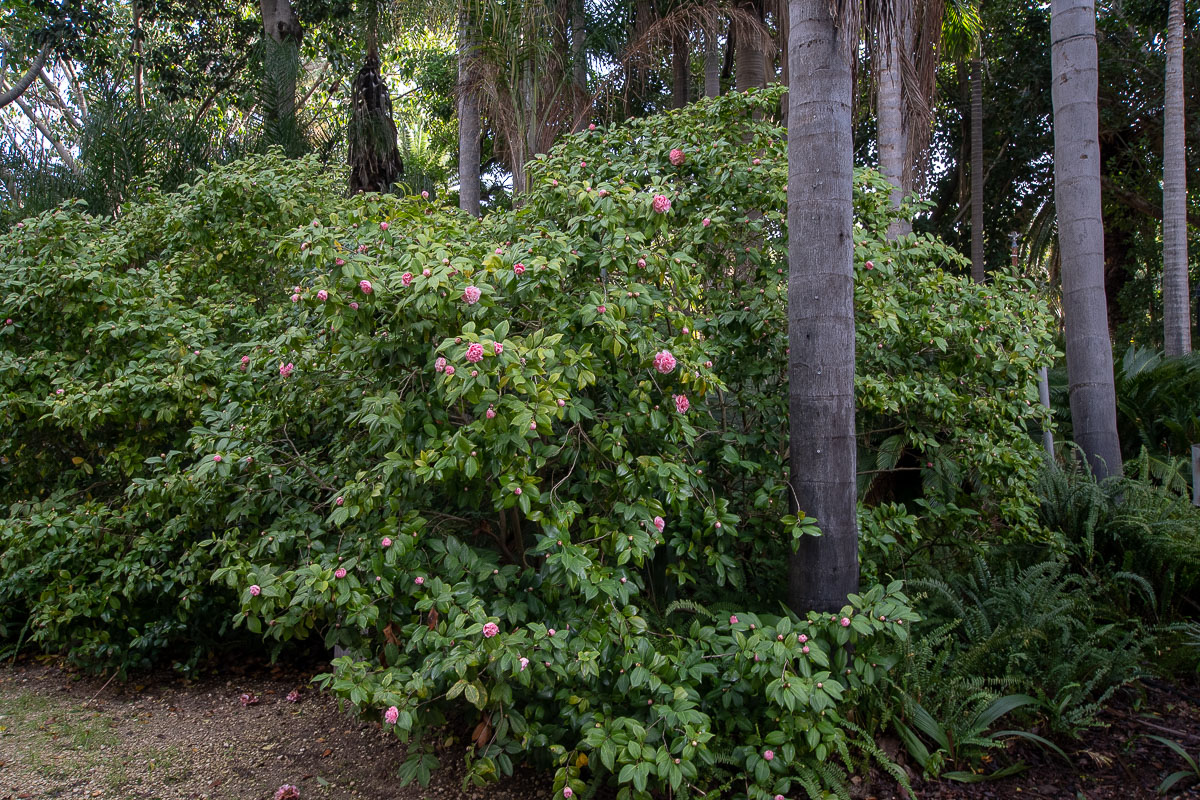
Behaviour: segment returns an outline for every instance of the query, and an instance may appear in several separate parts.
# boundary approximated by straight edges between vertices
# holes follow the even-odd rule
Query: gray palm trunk
[[[588,106],[588,71],[586,43],[587,36],[586,13],[583,0],[572,0],[570,14],[570,32],[573,80],[580,99],[580,109],[573,130],[577,132],[582,131],[588,123],[584,111]]]
[[[1098,79],[1094,0],[1051,0],[1052,95],[1054,136],[1055,201],[1057,214],[1070,404],[1074,437],[1098,478],[1122,474],[1122,465],[1117,430],[1112,356],[1104,284],[1104,232],[1102,223],[1097,99]]]
[[[855,42],[843,39],[828,0],[790,0],[788,208],[789,242],[789,361],[790,483],[796,508],[817,520],[823,535],[804,537],[790,560],[788,602],[795,612],[839,610],[858,586],[854,380],[855,339],[853,266],[852,61]]]
[[[690,75],[690,43],[688,37],[683,34],[676,34],[672,41],[672,61],[673,69],[672,108],[683,108],[688,104]]]
[[[459,208],[475,216],[480,216],[480,139],[481,127],[479,99],[472,81],[470,67],[472,53],[467,12],[463,8],[459,14],[458,47],[458,98],[459,148],[458,156]]]
[[[982,66],[979,58],[971,60],[970,70],[971,111],[970,116],[971,162],[971,271],[973,280],[978,283],[983,283],[986,279],[986,269],[984,251],[984,224],[983,191],[985,178],[983,153]]]
[[[260,6],[266,40],[264,63],[266,73],[264,77],[267,115],[269,119],[279,127],[285,139],[294,134],[296,123],[296,89],[299,70],[299,48],[303,35],[303,29],[289,0],[260,0]]]
[[[909,158],[903,105],[900,31],[892,30],[886,37],[883,48],[883,56],[877,79],[877,111],[879,162],[881,171],[893,187],[890,197],[892,207],[898,207],[910,188],[905,179]],[[906,220],[896,220],[889,225],[888,236],[893,239],[897,236],[911,232],[911,224]]]
[[[719,47],[718,34],[714,31],[705,32],[704,90],[705,97],[712,98],[720,96],[720,85],[721,55]]]
[[[1191,351],[1191,326],[1188,290],[1187,204],[1185,146],[1185,102],[1183,69],[1184,29],[1184,0],[1170,0],[1167,29],[1165,86],[1163,194],[1163,263],[1164,347],[1167,356],[1183,355]]]
[[[761,37],[756,35],[738,36],[735,49],[735,89],[740,92],[753,88],[760,88],[766,86],[765,53]],[[738,4],[746,11],[761,17],[757,4],[753,0]]]

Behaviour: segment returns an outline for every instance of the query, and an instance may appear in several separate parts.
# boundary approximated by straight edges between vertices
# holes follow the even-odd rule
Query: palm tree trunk
[[[468,28],[469,21],[465,5],[459,12],[458,51],[458,99],[459,147],[458,158],[459,208],[475,216],[480,216],[480,142],[481,124],[479,99],[472,81],[470,67],[472,53]]]
[[[132,53],[134,80],[134,89],[137,108],[145,109],[144,80],[143,49],[142,45],[143,35],[141,27],[142,19],[142,11],[138,0],[133,0],[131,7],[132,26],[133,32]]]
[[[264,58],[267,119],[278,126],[278,130],[286,140],[296,129],[296,89],[299,66],[298,49],[303,36],[303,29],[288,0],[260,0],[260,6],[266,38],[266,52]]]
[[[753,88],[760,88],[766,86],[765,53],[759,35],[747,35],[738,38],[735,51],[735,89],[740,92]],[[754,0],[743,0],[738,4],[741,9],[761,19],[761,6]]]
[[[720,96],[720,82],[721,60],[718,37],[715,31],[705,33],[704,89],[705,97],[712,98]]]
[[[1188,286],[1186,162],[1185,157],[1185,101],[1183,68],[1184,30],[1184,0],[1170,0],[1167,30],[1167,57],[1165,78],[1163,202],[1163,273],[1164,343],[1166,356],[1182,355],[1191,352],[1191,328]]]
[[[901,51],[898,30],[893,29],[886,33],[878,79],[877,104],[879,162],[882,173],[893,186],[890,196],[891,207],[899,207],[905,194],[904,177],[907,153],[902,90]],[[911,231],[911,225],[901,221],[895,221],[889,225],[888,234],[889,240]]]
[[[584,0],[572,0],[570,11],[570,32],[573,78],[577,93],[580,99],[579,110],[573,130],[578,132],[584,129],[588,123],[584,112],[588,109],[588,79],[586,10],[584,6]]]
[[[1105,293],[1097,97],[1098,74],[1094,0],[1051,0],[1051,40],[1055,186],[1070,402],[1074,437],[1098,478],[1123,473],[1116,421],[1112,352],[1108,329]]]
[[[672,88],[672,108],[683,108],[688,104],[690,75],[690,50],[688,37],[677,33],[672,40],[673,81]]]
[[[828,0],[790,0],[790,108],[788,133],[789,317],[789,363],[790,484],[797,509],[817,519],[823,535],[803,537],[789,565],[789,606],[801,615],[812,609],[823,611],[841,609],[848,594],[857,590],[859,577],[856,511],[856,454],[854,388],[855,340],[853,266],[852,60],[855,42],[841,39],[839,31],[857,31],[854,25],[837,25]]]
[[[984,220],[983,197],[984,174],[982,107],[982,71],[980,58],[971,60],[970,70],[971,111],[970,116],[971,160],[971,267],[972,280],[982,284],[986,279],[984,247]]]

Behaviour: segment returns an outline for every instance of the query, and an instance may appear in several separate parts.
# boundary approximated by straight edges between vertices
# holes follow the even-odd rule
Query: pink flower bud
[[[346,577],[347,571],[343,568],[339,567],[334,574],[336,579],[341,579]]]
[[[381,545],[383,548],[387,548],[391,546],[393,542],[389,537],[383,537],[381,541]]]
[[[773,751],[768,749],[763,752],[763,760],[769,761],[773,760],[775,755]]]
[[[418,576],[414,579],[414,583],[419,586],[424,584],[425,580],[423,576]]]
[[[249,591],[250,595],[256,597],[261,594],[261,588],[258,584],[249,586]]]
[[[360,280],[359,286],[360,290],[365,294],[370,294],[373,292],[373,288],[372,283],[368,280]]]

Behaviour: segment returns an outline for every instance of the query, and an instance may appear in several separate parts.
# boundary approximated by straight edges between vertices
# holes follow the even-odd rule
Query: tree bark
[[[1052,97],[1054,137],[1055,200],[1057,213],[1066,349],[1073,434],[1098,479],[1123,473],[1117,428],[1112,354],[1105,295],[1097,99],[1098,75],[1094,0],[1051,0]]]
[[[852,62],[856,41],[843,39],[828,0],[790,0],[790,82],[788,210],[789,240],[789,375],[790,481],[796,509],[818,520],[822,536],[804,536],[789,566],[789,604],[795,612],[840,610],[848,594],[857,590],[859,577],[856,511],[856,453],[854,388],[855,341],[853,263]]]
[[[46,43],[39,52],[29,70],[7,90],[0,93],[0,109],[17,100],[30,86],[45,65],[51,49],[51,43]]]
[[[288,132],[295,130],[296,114],[296,92],[299,63],[298,49],[303,37],[303,29],[291,5],[289,0],[259,0],[266,40],[266,52],[264,57],[267,118]]]
[[[877,78],[877,112],[878,144],[880,168],[884,176],[893,186],[890,196],[890,205],[894,208],[899,207],[906,193],[904,182],[907,134],[905,126],[902,90],[901,50],[898,30],[893,29],[886,32],[880,68]],[[888,238],[893,239],[902,234],[911,232],[911,225],[900,221],[889,223]]]
[[[475,216],[480,216],[480,142],[481,124],[479,99],[471,78],[470,62],[473,56],[468,28],[469,22],[465,5],[459,12],[458,51],[458,100],[459,144],[458,163],[459,191],[459,208]]]
[[[735,49],[735,67],[734,74],[736,91],[740,92],[753,88],[761,88],[766,85],[765,72],[765,53],[759,36],[740,36]],[[755,0],[743,0],[738,4],[742,10],[756,16],[761,20],[761,8]]]
[[[34,125],[41,134],[54,148],[65,165],[72,173],[78,175],[80,170],[70,151],[59,138],[54,135],[47,124],[37,115],[32,107],[19,94],[14,97],[14,101],[25,115]]]
[[[1187,203],[1185,145],[1184,43],[1184,0],[1170,0],[1167,26],[1164,125],[1163,212],[1163,270],[1164,350],[1168,357],[1186,354],[1192,350],[1191,335],[1190,302],[1188,287]]]
[[[710,98],[718,97],[721,93],[720,86],[721,58],[718,35],[715,31],[705,32],[704,88],[705,97]]]
[[[688,104],[690,75],[690,51],[688,38],[682,34],[676,34],[672,41],[673,80],[672,89],[672,108],[684,108]]]
[[[134,92],[137,106],[140,110],[145,108],[144,79],[144,67],[142,60],[143,49],[142,44],[142,10],[138,0],[132,0],[131,5],[132,31],[132,45],[131,50],[132,54],[134,81]]]
[[[970,118],[971,161],[971,272],[973,280],[978,283],[983,283],[986,279],[986,268],[984,250],[984,223],[983,192],[985,177],[983,151],[982,70],[981,60],[977,58],[970,62],[971,111]]]
[[[571,0],[570,13],[570,33],[573,79],[580,102],[575,124],[573,128],[574,132],[582,131],[588,123],[585,113],[590,106],[588,84],[587,39],[586,11],[583,0]]]

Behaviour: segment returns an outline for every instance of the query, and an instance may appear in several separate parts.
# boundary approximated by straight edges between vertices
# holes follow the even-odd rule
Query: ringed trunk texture
[[[971,272],[973,280],[978,283],[983,283],[986,279],[986,270],[984,250],[984,225],[983,202],[984,174],[982,108],[982,67],[980,59],[972,59],[970,66],[971,114],[970,119],[971,155]]]
[[[899,32],[894,30],[887,38],[884,47],[884,56],[878,77],[877,106],[879,160],[882,173],[893,186],[890,196],[890,203],[893,208],[899,207],[906,192],[904,177],[907,154],[907,133],[905,128],[902,89],[902,74]],[[893,239],[899,235],[911,232],[911,225],[901,221],[889,223],[888,238]]]
[[[1164,338],[1165,352],[1168,357],[1186,354],[1192,350],[1188,284],[1186,163],[1185,158],[1185,102],[1183,65],[1184,47],[1184,0],[1170,0],[1167,31],[1167,55],[1165,77],[1163,204],[1163,276]]]
[[[843,39],[827,0],[790,0],[788,210],[789,240],[789,358],[790,482],[797,509],[816,519],[823,535],[802,537],[799,550],[790,557],[788,603],[795,612],[839,610],[859,584],[856,508],[856,453],[854,388],[855,339],[853,267],[852,60],[855,42]]]
[[[458,48],[458,91],[459,151],[458,156],[459,208],[475,216],[480,216],[480,143],[481,123],[479,99],[471,80],[470,65],[473,55],[469,33],[469,19],[464,8],[459,14]]]
[[[712,98],[720,96],[721,92],[720,86],[721,56],[717,32],[705,32],[704,91],[705,97]]]
[[[1116,421],[1114,375],[1104,282],[1104,257],[1098,131],[1098,61],[1093,0],[1051,0],[1052,97],[1054,134],[1055,199],[1057,214],[1070,401],[1074,440],[1080,445],[1098,479],[1123,473]]]
[[[588,123],[585,114],[590,105],[588,87],[587,38],[586,12],[583,0],[572,0],[570,11],[570,33],[573,79],[579,100],[579,109],[573,131],[578,132],[582,131]]]
[[[303,29],[288,0],[260,0],[260,6],[266,38],[266,49],[264,60],[268,119],[287,129],[295,128],[296,112],[296,90],[299,67],[298,48],[303,38]]]
[[[765,51],[759,36],[745,36],[737,41],[735,51],[735,87],[738,92],[753,88],[761,88],[766,86]],[[757,3],[752,0],[738,4],[744,12],[753,14],[761,20],[761,9]]]
[[[678,33],[672,40],[673,62],[672,108],[684,108],[688,104],[690,71],[690,50],[688,37]]]

